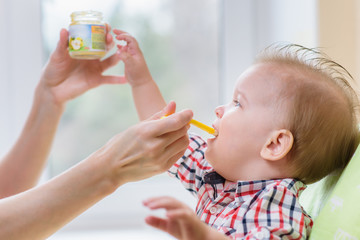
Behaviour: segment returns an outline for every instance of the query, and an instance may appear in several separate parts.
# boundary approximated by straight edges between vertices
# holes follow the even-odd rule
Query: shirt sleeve
[[[264,190],[258,197],[254,199],[252,203],[248,206],[242,206],[239,211],[244,211],[244,208],[247,208],[246,212],[243,218],[238,214],[233,214],[231,221],[235,224],[230,228],[220,228],[219,230],[234,239],[249,240],[272,239],[299,239],[306,239],[310,232],[312,225],[312,221],[310,217],[304,213],[300,205],[296,196],[288,189],[284,186],[272,186],[272,188]]]
[[[196,195],[199,189],[203,184],[203,175],[212,169],[209,163],[205,160],[204,155],[207,145],[205,141],[200,137],[193,134],[189,136],[190,140],[190,143],[184,154],[167,172],[172,176],[178,178],[187,190]]]

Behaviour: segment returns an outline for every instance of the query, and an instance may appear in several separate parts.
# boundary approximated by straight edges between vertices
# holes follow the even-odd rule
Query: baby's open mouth
[[[216,137],[218,136],[218,131],[216,129],[213,135]]]
[[[212,135],[215,137],[217,137],[219,133],[217,129],[213,124],[212,127],[214,129],[214,133]]]

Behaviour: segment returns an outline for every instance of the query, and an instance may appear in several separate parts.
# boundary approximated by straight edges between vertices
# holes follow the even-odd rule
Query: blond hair
[[[256,63],[268,62],[280,64],[286,68],[291,68],[303,73],[290,75],[284,79],[284,88],[279,94],[281,99],[285,101],[289,111],[286,118],[287,126],[294,136],[294,144],[288,155],[293,176],[308,184],[317,181],[331,173],[343,170],[351,158],[359,143],[359,137],[357,113],[359,104],[357,94],[352,85],[355,81],[345,68],[330,59],[327,55],[316,49],[311,49],[299,45],[289,44],[283,46],[273,45],[263,51],[258,57]]]

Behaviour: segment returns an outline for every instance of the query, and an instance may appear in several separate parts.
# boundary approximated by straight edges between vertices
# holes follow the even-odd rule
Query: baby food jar
[[[79,11],[71,13],[71,23],[69,26],[69,53],[72,58],[79,59],[97,59],[101,58],[105,55],[106,51],[106,45],[105,41],[106,29],[105,25],[102,21],[103,17],[102,13],[97,11]]]

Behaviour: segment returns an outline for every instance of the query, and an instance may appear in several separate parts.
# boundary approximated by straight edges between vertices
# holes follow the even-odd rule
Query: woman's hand
[[[140,123],[117,135],[101,148],[86,159],[58,176],[39,186],[5,199],[0,200],[0,223],[5,223],[0,225],[0,239],[45,239],[81,213],[99,201],[113,192],[121,185],[131,181],[140,180],[162,172],[169,168],[177,159],[181,157],[188,144],[187,130],[188,124],[192,117],[192,111],[186,110],[175,114],[175,103],[171,102],[167,107],[148,120]],[[9,169],[22,167],[28,171],[39,163],[32,161],[28,165],[29,159],[39,159],[38,154],[31,156],[32,149],[43,145],[34,139],[43,137],[48,132],[40,130],[32,133],[30,139],[19,145],[30,145],[25,152],[23,147],[14,148],[13,153],[22,156],[12,156],[8,162],[12,163],[14,158],[27,160],[24,162],[18,161],[5,171],[0,176],[6,175],[12,177],[10,181],[4,183],[0,181],[4,186],[17,183],[21,177],[23,182],[28,183],[28,179],[22,171],[20,176],[12,173]],[[163,115],[173,114],[165,119],[160,119]]]
[[[113,184],[114,190],[124,183],[128,182],[141,180],[155,175],[164,172],[182,156],[189,143],[187,132],[189,126],[189,122],[193,115],[191,110],[185,110],[175,114],[175,103],[171,102],[161,111],[148,120],[142,122],[113,137],[110,141],[90,157],[96,161],[94,164],[102,164],[98,168],[106,171],[103,175],[109,176]],[[165,119],[160,119],[162,116],[172,114]]]
[[[118,54],[115,54],[102,61],[100,60],[78,60],[71,58],[68,52],[68,32],[65,28],[60,31],[60,39],[56,48],[56,49],[51,56],[43,72],[36,94],[46,98],[45,101],[49,101],[61,105],[70,100],[80,95],[90,89],[98,86],[102,84],[117,84],[122,83],[121,77],[115,76],[104,76],[102,75],[104,71],[118,63],[120,59]],[[110,33],[110,27],[106,24],[106,39],[107,51],[114,46],[114,41]]]

